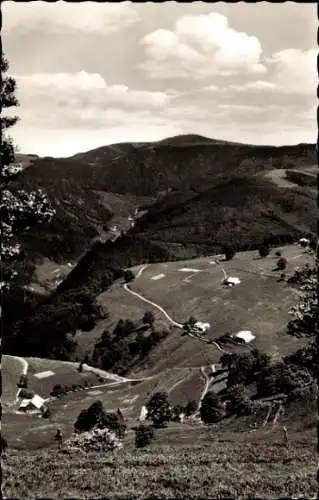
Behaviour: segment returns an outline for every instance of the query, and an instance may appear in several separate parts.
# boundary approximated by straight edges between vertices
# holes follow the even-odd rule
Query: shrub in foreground
[[[138,448],[142,448],[147,446],[150,444],[154,437],[154,431],[152,427],[150,426],[145,425],[141,424],[140,426],[135,429],[135,446]]]
[[[115,434],[108,429],[94,429],[94,430],[85,432],[81,434],[75,434],[64,443],[69,448],[76,450],[89,451],[112,451],[123,446],[120,440],[116,436]]]

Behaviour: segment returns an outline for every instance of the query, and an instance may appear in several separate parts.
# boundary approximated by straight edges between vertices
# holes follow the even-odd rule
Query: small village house
[[[41,397],[37,395],[34,395],[32,399],[22,399],[19,408],[20,411],[29,412],[41,412],[44,408],[44,406],[45,400]]]

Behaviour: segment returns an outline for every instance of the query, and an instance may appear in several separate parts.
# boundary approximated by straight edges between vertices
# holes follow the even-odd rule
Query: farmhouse
[[[240,279],[237,277],[229,277],[225,279],[223,283],[227,286],[231,287],[241,283]]]
[[[210,323],[204,323],[199,321],[194,324],[195,330],[196,330],[203,333],[207,331],[210,327]]]
[[[139,419],[142,423],[143,420],[144,422],[146,418],[148,413],[147,409],[145,405],[143,405],[141,409],[141,410],[140,414]]]
[[[310,242],[310,240],[306,238],[300,238],[299,241],[299,245],[303,247],[305,247],[309,246]]]
[[[243,343],[250,343],[252,340],[256,338],[252,333],[251,331],[244,331],[246,330],[238,332],[235,336],[235,339],[240,342]]]
[[[23,399],[20,404],[19,410],[22,411],[28,412],[32,411],[41,411],[43,408],[45,401],[44,399],[37,395],[34,395],[32,399]]]

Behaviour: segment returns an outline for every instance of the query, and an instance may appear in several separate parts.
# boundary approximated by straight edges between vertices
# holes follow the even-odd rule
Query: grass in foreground
[[[207,498],[276,498],[283,497],[296,498],[302,496],[308,498],[314,497],[317,491],[315,449],[308,439],[294,441],[289,452],[282,446],[280,439],[271,441],[239,440],[234,436],[222,439],[220,435],[200,444],[173,446],[154,442],[150,449],[142,450],[125,449],[115,454],[104,455],[97,453],[76,453],[64,454],[54,449],[34,452],[9,450],[7,457],[3,461],[3,475],[2,490],[4,498],[20,498],[29,499],[37,497],[56,498],[127,498],[132,499],[155,498],[182,498],[186,499]]]

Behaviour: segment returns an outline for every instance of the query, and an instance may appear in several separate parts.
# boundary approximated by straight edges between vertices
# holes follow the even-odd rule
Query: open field
[[[212,326],[206,335],[214,340],[227,332],[236,332],[244,329],[251,330],[257,338],[251,344],[272,353],[288,354],[300,348],[306,342],[286,335],[285,330],[289,317],[288,310],[295,300],[297,292],[285,283],[277,281],[279,273],[273,270],[277,259],[274,249],[266,259],[260,259],[256,252],[238,253],[230,262],[213,263],[214,258],[210,257],[181,262],[171,262],[139,266],[133,269],[137,276],[130,288],[163,307],[174,320],[182,323],[192,315],[202,321],[208,321]],[[102,383],[95,374],[85,371],[81,374],[77,370],[78,364],[34,358],[28,358],[29,388],[46,398],[56,383],[69,385],[87,382],[91,387],[73,392],[51,403],[53,412],[49,420],[29,415],[18,415],[4,411],[3,427],[10,446],[35,448],[52,445],[53,429],[60,425],[66,436],[71,434],[75,420],[80,412],[98,399],[102,401],[106,411],[112,411],[121,408],[126,418],[135,422],[142,406],[153,392],[161,390],[168,391],[171,402],[175,404],[185,404],[187,400],[199,400],[206,383],[200,369],[214,363],[219,363],[221,352],[213,345],[204,343],[188,336],[183,336],[180,329],[171,326],[171,332],[128,377],[153,377],[139,382],[115,383],[111,376]],[[154,310],[157,326],[169,327],[170,322],[160,311],[128,293],[119,281],[98,298],[110,311],[111,322],[114,326],[120,318],[140,319],[146,310]],[[288,259],[287,274],[311,259],[297,244],[282,248],[282,255]],[[23,367],[13,359],[9,368],[3,371],[6,398],[14,398],[16,393],[16,383]],[[83,337],[87,346],[100,336],[104,328],[108,327],[107,320],[97,325],[95,331],[80,335],[79,340]],[[224,276],[222,266],[228,275],[240,277],[241,283],[232,288],[226,288],[221,284]],[[227,346],[226,350],[241,352],[247,350],[245,346]],[[189,272],[180,272],[187,267],[193,275],[189,284],[183,281]],[[55,372],[50,376],[37,379],[36,374],[48,371]],[[225,386],[222,382],[209,387],[216,392]],[[153,276],[162,273],[166,276],[159,280],[152,280]],[[91,393],[92,389],[99,390],[99,394]],[[194,268],[201,271],[194,274]]]
[[[77,385],[86,383],[91,386],[101,384],[97,375],[93,373],[84,371],[81,373],[78,372],[78,363],[70,363],[52,360],[48,360],[37,358],[25,358],[29,362],[28,377],[28,387],[33,390],[42,397],[47,398],[49,397],[54,385],[57,384],[71,386],[76,383]],[[36,375],[46,371],[51,371],[54,375],[43,378],[37,378]],[[112,380],[105,380],[105,383],[110,382],[111,384]]]
[[[191,314],[201,321],[207,321],[212,325],[208,333],[208,337],[215,339],[227,332],[233,333],[244,329],[251,330],[256,336],[255,346],[263,349],[283,352],[295,348],[296,342],[284,334],[285,327],[290,317],[288,313],[290,307],[296,298],[296,290],[282,282],[278,282],[279,272],[274,271],[277,258],[273,249],[269,256],[264,259],[260,259],[257,252],[244,252],[236,254],[233,260],[221,263],[228,276],[240,277],[241,283],[233,288],[223,287],[222,282],[224,276],[220,264],[210,264],[213,258],[205,258],[192,260],[192,267],[203,271],[193,275],[189,284],[183,282],[180,271],[191,262],[176,262],[149,265],[137,279],[131,284],[131,289],[160,305],[170,314],[175,321],[183,323]],[[296,245],[282,247],[282,255],[289,261],[285,273],[290,274],[294,268],[310,261],[310,256]],[[166,277],[161,280],[154,282],[151,277],[165,269]]]
[[[216,339],[227,332],[235,333],[241,330],[251,330],[256,337],[252,345],[272,353],[288,354],[303,346],[306,341],[286,335],[286,325],[290,318],[288,311],[297,298],[297,291],[286,283],[277,281],[281,272],[275,271],[277,258],[274,252],[280,248],[272,250],[269,256],[263,259],[259,258],[258,252],[239,252],[230,262],[213,263],[214,256],[186,261],[160,263],[132,268],[137,277],[130,285],[130,289],[162,307],[177,323],[182,323],[192,315],[198,320],[211,323],[211,327],[207,333],[207,338]],[[181,335],[181,330],[171,326],[171,332],[149,355],[146,363],[136,368],[133,375],[145,375],[158,372],[175,367],[199,367],[206,364],[219,362],[220,353],[214,345],[207,345],[197,340]],[[170,323],[160,310],[128,293],[118,281],[106,292],[99,296],[99,301],[106,306],[114,323],[121,318],[140,319],[146,310],[153,310],[157,322],[161,321],[166,328]],[[297,245],[281,246],[282,256],[288,260],[286,275],[291,274],[295,268],[311,261],[311,257]],[[88,334],[82,334],[78,339],[81,344],[83,338],[86,348],[99,336],[107,325],[107,320]],[[224,274],[222,267],[229,276],[240,277],[241,283],[230,289],[222,285]],[[227,350],[243,351],[248,348],[243,346],[233,347],[227,346]],[[164,278],[157,280],[151,279],[160,274],[165,274]],[[183,268],[193,269],[189,273],[181,272]],[[184,283],[188,276],[190,283]],[[194,268],[202,271],[194,273]]]
[[[10,447],[28,449],[34,449],[53,446],[53,431],[59,426],[63,431],[65,436],[70,436],[73,431],[73,425],[81,410],[88,408],[95,400],[101,400],[106,411],[116,411],[119,407],[130,424],[136,424],[136,420],[139,416],[141,408],[149,398],[151,394],[157,391],[168,391],[170,402],[182,404],[191,399],[199,400],[204,387],[204,381],[198,368],[170,369],[151,378],[137,383],[133,382],[114,383],[114,381],[109,381],[96,387],[79,390],[75,392],[70,392],[61,398],[55,399],[48,403],[52,413],[49,419],[43,419],[42,416],[18,414],[13,411],[4,411],[2,425]],[[93,390],[98,390],[100,394],[95,394]],[[48,379],[37,381],[41,383]],[[33,388],[32,383],[28,387]]]
[[[7,456],[3,461],[3,478],[2,489],[4,498],[22,498],[29,499],[37,497],[56,498],[128,498],[132,499],[155,498],[211,499],[229,497],[242,499],[247,498],[265,498],[269,499],[282,497],[295,498],[302,496],[306,498],[314,498],[317,492],[315,447],[312,435],[293,437],[289,451],[283,446],[281,436],[268,430],[261,434],[215,433],[206,429],[180,425],[173,425],[168,428],[157,431],[156,438],[147,450],[133,450],[133,442],[115,454],[91,453],[86,454],[78,453],[62,454],[53,449],[34,452],[24,451],[23,456],[17,451],[9,450]]]

